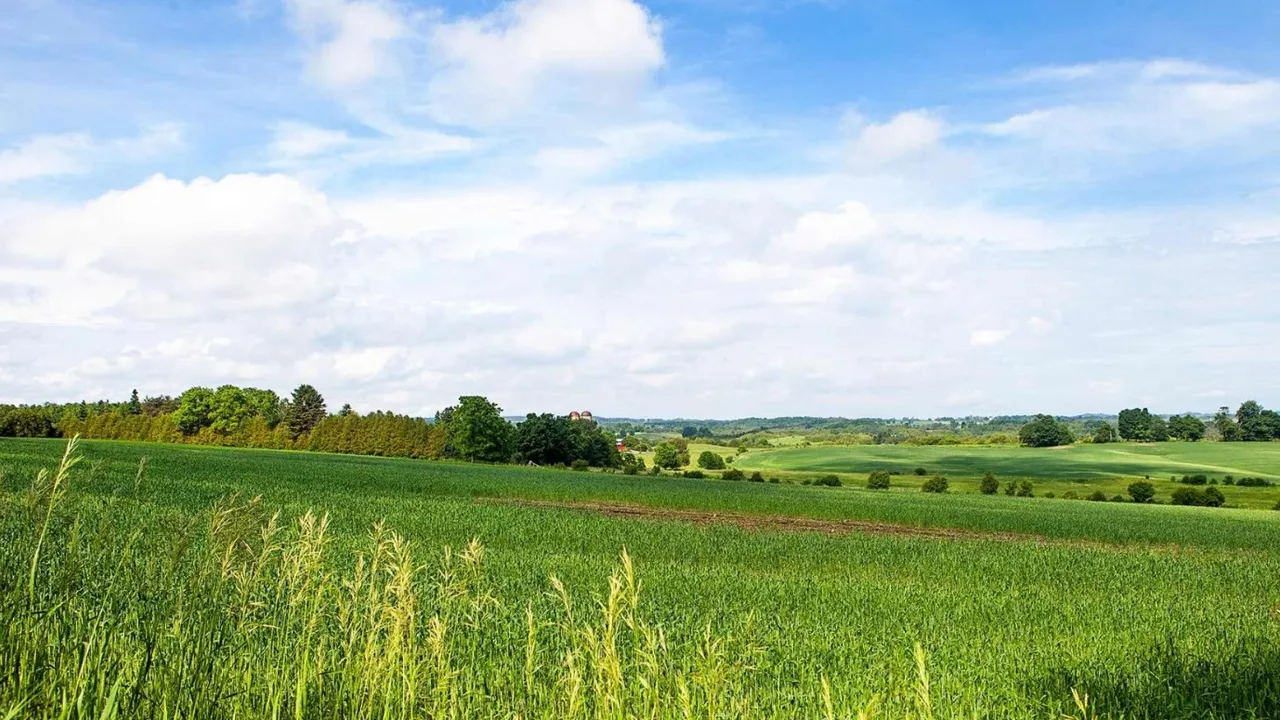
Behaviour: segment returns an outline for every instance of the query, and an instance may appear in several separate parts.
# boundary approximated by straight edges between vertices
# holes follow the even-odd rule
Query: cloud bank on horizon
[[[68,401],[232,383],[284,390],[309,381],[333,403],[427,415],[462,394],[485,394],[513,413],[589,408],[609,416],[948,415],[1112,410],[1136,404],[1165,412],[1208,411],[1249,398],[1278,404],[1280,201],[1280,8],[1268,2],[1169,3],[1156,27],[1134,7],[1088,2],[1061,13],[996,2],[964,13],[941,1],[904,4],[659,2],[600,0],[422,3],[405,0],[232,0],[199,4],[17,0],[0,31],[0,403]]]

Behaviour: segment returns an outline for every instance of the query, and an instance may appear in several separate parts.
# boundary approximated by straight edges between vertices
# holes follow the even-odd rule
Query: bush
[[[1203,474],[1197,474],[1195,475],[1184,475],[1181,480],[1182,484],[1197,485],[1203,485],[1207,484],[1207,476]]]
[[[683,472],[683,477],[693,479],[705,479],[706,475],[700,470],[688,470]]]
[[[1179,488],[1172,493],[1170,503],[1176,505],[1212,507],[1221,507],[1225,502],[1225,498],[1217,487],[1209,487],[1203,490],[1192,488]]]
[[[1096,490],[1090,494],[1087,499],[1090,501],[1101,502],[1105,502],[1107,498],[1104,492],[1100,490]]]
[[[1231,475],[1226,475],[1223,479],[1223,484],[1228,485],[1235,485],[1235,478]]]
[[[754,471],[750,476],[747,481],[761,483],[765,482],[765,478],[763,476],[759,471]]]
[[[928,474],[927,470],[922,467],[918,467],[913,470],[913,473],[917,476],[924,476]]]
[[[868,477],[866,488],[870,489],[888,489],[891,484],[891,476],[887,471],[882,470],[872,471]]]
[[[640,469],[638,465],[634,464],[630,464],[623,467],[623,474],[628,475],[634,476],[639,474]]]
[[[943,475],[935,475],[923,484],[921,491],[933,493],[945,493],[948,491],[949,481]]]
[[[1016,481],[1010,480],[1005,487],[1005,494],[1009,496],[1013,496],[1016,494],[1017,486]]]
[[[570,468],[575,471],[586,471],[590,465],[587,460],[580,458],[572,461]]]
[[[735,468],[726,470],[721,475],[721,479],[732,481],[742,481],[746,479],[745,473],[741,470]]]
[[[718,454],[708,450],[701,453],[698,457],[697,464],[699,468],[710,470],[721,470],[725,469],[726,465],[724,458]]]
[[[842,486],[842,482],[837,475],[832,474],[824,476],[813,481],[813,485],[818,485],[832,487],[838,487]]]
[[[1149,482],[1141,481],[1130,484],[1127,489],[1128,493],[1135,503],[1147,503],[1151,502],[1155,494],[1155,487]]]
[[[648,474],[652,476],[658,476],[661,472],[661,468],[655,465],[648,470]]]
[[[1274,506],[1273,504],[1272,510],[1276,511],[1280,511],[1280,500],[1278,500]]]
[[[779,478],[775,477],[771,477],[768,482],[772,484],[779,484],[780,482]]]
[[[1055,493],[1051,492],[1047,493],[1042,497],[1044,497],[1049,499],[1053,499],[1057,497],[1056,496]]]
[[[1019,483],[1016,495],[1019,497],[1033,497],[1033,486],[1030,480],[1023,480]]]
[[[1110,502],[1118,503],[1122,503],[1126,502],[1123,496],[1119,495],[1114,495],[1110,500]]]
[[[1265,478],[1257,477],[1242,477],[1234,484],[1239,487],[1269,487],[1273,485],[1273,483]]]
[[[992,495],[997,493],[999,489],[999,483],[994,475],[990,471],[984,473],[980,482],[980,493],[987,495]]]
[[[1077,493],[1073,491],[1068,491],[1061,497],[1064,499],[1075,500],[1079,497]]]

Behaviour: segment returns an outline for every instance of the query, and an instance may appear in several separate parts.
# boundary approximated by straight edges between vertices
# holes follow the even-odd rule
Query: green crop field
[[[56,469],[63,442],[0,439],[0,718],[212,717],[388,718],[411,717],[848,717],[878,709],[877,717],[996,718],[1263,718],[1280,716],[1280,513],[1005,497],[743,483],[283,452],[104,442],[84,442],[79,465],[32,484],[40,468]],[[725,518],[809,518],[805,532],[745,528]],[[1263,461],[1221,456],[1209,463],[1264,475]],[[650,509],[627,518],[600,511],[620,505]],[[754,451],[735,465],[777,456]],[[939,452],[930,469],[951,471]]]
[[[916,446],[900,445],[822,446],[751,451],[735,460],[735,467],[769,473],[847,473],[861,475],[881,469],[909,475],[918,467],[956,479],[973,479],[990,470],[1000,478],[1030,478],[1043,483],[1042,490],[1090,490],[1101,487],[1108,495],[1123,494],[1128,483],[1141,478],[1167,483],[1170,477],[1202,473],[1218,481],[1226,477],[1260,477],[1280,483],[1280,443],[1200,443],[1074,445],[1061,448],[1031,448],[1000,446]],[[1245,507],[1270,508],[1280,497],[1280,490],[1264,488],[1236,488],[1228,491],[1236,497],[1235,504]]]

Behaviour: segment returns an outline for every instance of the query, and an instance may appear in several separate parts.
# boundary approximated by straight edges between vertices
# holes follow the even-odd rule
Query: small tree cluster
[[[1188,487],[1178,488],[1172,493],[1170,503],[1176,505],[1214,507],[1221,507],[1225,502],[1225,498],[1218,488],[1210,486],[1203,489]]]
[[[937,474],[925,481],[922,487],[922,491],[929,493],[944,493],[948,492],[949,482],[947,478],[939,474]]]
[[[875,490],[891,488],[891,477],[889,472],[884,470],[876,470],[869,474],[866,487]]]

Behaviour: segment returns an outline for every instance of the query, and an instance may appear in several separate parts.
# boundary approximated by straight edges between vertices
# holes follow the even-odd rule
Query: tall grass
[[[70,475],[78,460],[73,440],[56,471],[39,473],[21,513],[10,499],[3,507],[3,628],[0,633],[0,718],[665,718],[740,718],[766,715],[753,679],[753,661],[761,650],[748,638],[719,635],[708,625],[699,644],[675,648],[661,627],[644,617],[640,579],[625,549],[602,594],[580,608],[560,579],[549,577],[548,590],[559,612],[539,617],[532,601],[523,601],[524,641],[514,645],[502,624],[513,601],[496,597],[485,583],[485,549],[476,541],[430,565],[420,564],[406,540],[380,523],[372,528],[356,563],[340,572],[332,569],[328,516],[308,512],[290,523],[267,511],[260,500],[225,499],[197,521],[178,527],[129,528],[128,498],[97,502],[66,498]],[[921,663],[922,684],[915,703],[928,718],[929,694]],[[826,716],[843,716],[826,697]]]
[[[228,495],[199,511],[159,504],[179,481],[157,473],[168,460],[81,472],[74,446],[23,492],[0,494],[0,720],[23,718],[855,718],[1055,718],[1275,717],[1280,704],[1276,635],[1250,607],[1276,565],[1260,555],[1257,568],[1216,553],[1202,556],[882,538],[772,536],[587,518],[462,503],[416,505],[420,525],[469,526],[506,549],[492,558],[478,541],[429,554],[385,523],[340,531],[341,519],[291,503],[288,517],[258,497]],[[512,555],[537,552],[535,535],[572,560],[536,584],[513,581]],[[605,543],[617,552],[624,536],[630,550],[614,555],[613,568],[582,561],[587,548]],[[407,493],[399,501],[360,498],[409,526]],[[695,603],[748,603],[754,613],[696,614]],[[1212,625],[1187,609],[1219,601],[1227,623]],[[674,546],[689,564],[676,571],[659,559],[658,547]],[[779,571],[799,547],[805,551],[804,575]],[[1079,584],[1040,583],[1068,563]],[[333,510],[357,502],[349,496],[315,494]]]

